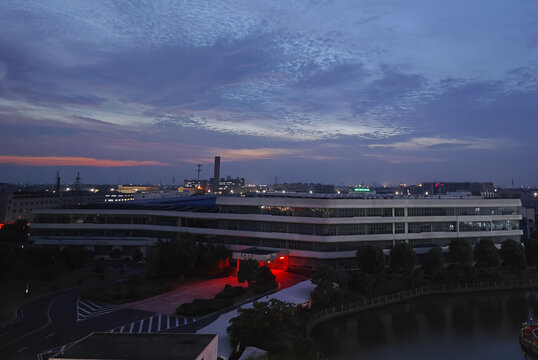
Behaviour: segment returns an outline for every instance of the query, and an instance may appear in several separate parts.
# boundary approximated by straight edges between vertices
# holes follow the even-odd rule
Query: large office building
[[[264,250],[272,250],[285,257],[290,268],[312,269],[321,263],[353,267],[356,252],[361,246],[374,245],[383,249],[386,254],[398,242],[408,242],[420,255],[434,246],[447,247],[452,239],[464,238],[474,245],[485,237],[499,244],[508,239],[520,241],[522,234],[519,225],[522,218],[518,210],[521,205],[520,199],[500,199],[469,196],[407,197],[396,197],[389,195],[357,195],[265,194],[250,196],[194,196],[185,198],[126,202],[73,208],[36,210],[31,229],[31,238],[36,244],[61,246],[82,245],[91,248],[97,256],[110,254],[113,248],[121,248],[125,255],[131,255],[139,249],[145,252],[146,247],[160,240],[181,239],[182,234],[190,233],[199,241],[224,244],[234,251],[253,247]]]

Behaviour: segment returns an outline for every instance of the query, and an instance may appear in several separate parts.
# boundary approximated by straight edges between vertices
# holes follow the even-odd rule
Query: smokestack
[[[220,156],[215,156],[214,161],[214,168],[213,187],[213,191],[216,192],[218,191],[220,176]]]
[[[60,194],[60,179],[61,181],[59,170],[57,170],[56,182],[56,186],[55,191],[56,196],[59,196]]]

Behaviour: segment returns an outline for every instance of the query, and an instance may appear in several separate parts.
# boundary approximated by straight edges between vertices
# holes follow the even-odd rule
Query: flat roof
[[[55,355],[50,359],[79,359],[134,360],[195,360],[200,354],[217,336],[216,334],[184,334],[168,333],[150,334],[128,333],[93,333]]]

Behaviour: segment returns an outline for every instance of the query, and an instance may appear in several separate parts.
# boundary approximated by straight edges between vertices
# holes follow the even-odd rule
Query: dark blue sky
[[[247,177],[247,182],[271,183],[277,175],[280,182],[307,181],[340,184],[472,180],[533,185],[538,183],[537,149],[538,119],[538,2],[529,0],[473,2],[457,0],[448,2],[414,1],[221,1],[10,1],[0,0],[0,182],[51,182],[58,168],[68,182],[78,170],[87,182],[166,182],[195,177],[195,163],[203,163],[202,177],[211,177],[213,155],[222,156],[222,175]]]

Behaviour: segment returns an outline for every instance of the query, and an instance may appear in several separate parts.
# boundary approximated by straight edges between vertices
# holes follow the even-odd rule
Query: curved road
[[[26,302],[23,306],[23,315],[22,320],[10,324],[0,330],[0,350],[1,358],[13,360],[26,359],[37,360],[38,354],[77,340],[95,331],[106,331],[130,322],[136,321],[155,314],[149,312],[124,308],[120,308],[116,311],[100,316],[77,322],[77,301],[81,288],[46,295]]]

